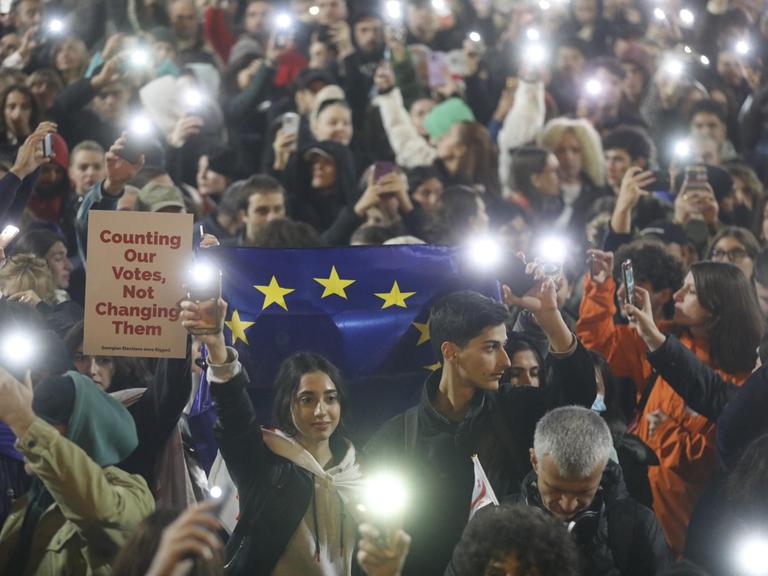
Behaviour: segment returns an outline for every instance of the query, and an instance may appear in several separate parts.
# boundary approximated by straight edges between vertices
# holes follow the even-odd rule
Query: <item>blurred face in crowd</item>
[[[323,155],[317,155],[313,161],[312,166],[312,187],[319,190],[328,189],[335,185],[337,176],[337,169],[335,161],[333,159]]]
[[[537,476],[537,486],[541,501],[545,508],[562,522],[567,522],[577,514],[590,506],[598,490],[606,462],[600,464],[585,478],[569,478],[562,475],[559,470],[557,464],[549,454],[544,454],[540,462],[531,448],[531,461]]]
[[[333,25],[346,19],[348,15],[346,0],[319,0],[317,3],[319,10],[317,17],[317,22],[322,25],[327,26]]]
[[[741,60],[738,54],[730,50],[718,52],[717,61],[717,72],[721,79],[727,84],[734,87],[739,87],[744,77],[744,68]]]
[[[675,293],[673,297],[675,304],[675,311],[673,320],[676,324],[688,327],[696,327],[703,326],[710,318],[709,312],[702,307],[698,299],[693,275],[690,271],[686,276],[682,288]]]
[[[384,42],[384,32],[383,23],[380,18],[369,17],[362,19],[355,23],[353,32],[355,42],[360,51],[366,54],[374,54],[382,49]]]
[[[644,91],[645,83],[645,76],[641,68],[632,63],[626,62],[621,64],[625,72],[625,76],[622,82],[622,89],[623,93],[628,100],[635,103],[639,102]]]
[[[563,178],[567,180],[573,180],[579,178],[583,167],[582,152],[582,147],[580,142],[573,131],[567,130],[563,134],[554,151],[560,165],[560,172]]]
[[[434,211],[438,205],[443,194],[444,190],[442,182],[436,178],[430,178],[424,182],[413,192],[412,196],[413,200],[419,203],[423,210],[429,213]]]
[[[204,196],[215,194],[223,194],[229,183],[229,179],[225,176],[210,169],[209,166],[209,160],[207,155],[202,155],[198,161],[198,167],[196,180],[199,193]]]
[[[575,0],[573,3],[573,13],[576,19],[582,26],[593,24],[597,17],[597,4],[595,0]]]
[[[292,402],[291,409],[293,423],[297,431],[297,440],[302,444],[316,445],[329,440],[339,423],[341,416],[341,409],[338,392],[334,383],[325,372],[316,371],[307,373],[302,376]]]
[[[259,230],[274,220],[285,218],[286,214],[285,203],[285,198],[283,192],[279,190],[265,192],[253,193],[249,198],[246,212],[241,211],[241,216],[245,225],[246,231],[246,235],[252,239]]]
[[[63,242],[57,241],[48,251],[45,256],[47,263],[52,275],[56,288],[66,290],[69,286],[72,266],[67,256],[67,250]]]
[[[510,360],[503,347],[507,339],[506,326],[502,324],[497,326],[490,326],[484,329],[479,335],[471,339],[463,348],[452,342],[444,342],[441,347],[447,368],[449,366],[453,369],[462,383],[485,390],[496,390],[505,371],[510,365]]]
[[[21,42],[21,38],[18,34],[11,32],[0,37],[0,60],[4,60],[14,52],[19,49]]]
[[[197,12],[194,3],[188,0],[177,0],[170,5],[170,15],[171,25],[177,38],[187,41],[193,40],[196,38],[198,30],[198,21]]]
[[[558,72],[567,76],[574,78],[580,74],[583,71],[585,63],[585,58],[581,51],[567,46],[563,46],[558,49],[557,54],[557,63],[556,65]]]
[[[418,132],[422,136],[427,137],[428,133],[424,127],[424,120],[428,114],[432,111],[436,104],[432,99],[426,98],[422,98],[417,100],[411,105],[410,114],[411,119]]]
[[[539,376],[540,366],[535,353],[530,350],[520,350],[511,357],[510,378],[510,383],[514,386],[529,386],[538,388],[540,384]]]
[[[542,196],[551,197],[558,197],[560,193],[559,162],[556,156],[550,153],[547,156],[546,164],[541,172],[532,174],[531,181]]]
[[[257,2],[252,2],[247,6],[244,18],[244,28],[247,33],[255,37],[259,37],[268,34],[272,12],[272,8],[268,2],[259,1]]]
[[[706,136],[694,139],[691,146],[691,157],[693,161],[715,166],[720,165],[721,161],[720,156],[720,148],[717,142],[712,137]]]
[[[31,103],[26,94],[16,91],[12,91],[7,96],[4,108],[4,119],[7,129],[17,137],[24,137],[31,133],[30,121],[32,112]]]
[[[32,84],[28,85],[30,90],[34,96],[40,110],[47,111],[51,109],[58,94],[57,88],[51,83],[43,79],[37,79]]]
[[[748,279],[751,279],[754,271],[754,260],[749,255],[745,246],[737,239],[733,237],[725,236],[719,240],[713,247],[710,256],[712,261],[723,262],[729,262],[739,267]]]
[[[323,141],[330,140],[346,146],[351,142],[353,134],[352,118],[350,110],[346,106],[339,104],[335,104],[325,107],[317,118],[315,129],[315,135],[318,141]]]
[[[56,53],[55,62],[56,69],[63,73],[78,70],[84,65],[84,60],[86,56],[86,49],[84,44],[80,41],[73,39],[67,39],[61,45]]]
[[[419,39],[429,41],[433,38],[437,30],[437,17],[435,11],[429,6],[420,6],[408,4],[406,13],[408,29]]]
[[[95,112],[104,120],[114,122],[119,122],[123,116],[127,113],[130,96],[129,92],[122,84],[112,84],[101,90],[93,100],[92,105]]]
[[[103,390],[107,390],[111,385],[115,369],[112,357],[98,356],[88,356],[83,354],[83,347],[81,343],[76,352],[73,359],[73,363],[78,372],[88,376]]]
[[[323,69],[329,67],[335,59],[335,56],[330,46],[323,42],[317,41],[313,41],[310,45],[308,53],[309,57],[308,67],[311,69]]]
[[[455,123],[447,132],[439,137],[436,142],[436,149],[438,157],[444,161],[453,161],[461,159],[466,154],[466,147],[461,140],[461,128],[459,123]]]
[[[712,137],[719,146],[726,140],[727,132],[725,125],[716,114],[705,112],[699,112],[692,117],[690,127],[692,135],[698,135],[707,136]]]
[[[85,149],[77,152],[70,159],[69,177],[78,196],[84,196],[86,192],[104,177],[105,173],[105,169],[104,154],[98,151]]]
[[[43,6],[41,0],[22,0],[17,7],[14,17],[14,23],[19,33],[23,35],[31,27],[40,25],[42,21],[43,11]]]
[[[618,106],[621,98],[622,88],[622,78],[615,75],[605,68],[599,68],[595,71],[594,78],[602,85],[602,92],[600,96],[601,100],[608,106]]]
[[[610,186],[618,190],[625,173],[634,164],[629,154],[626,150],[619,148],[604,150],[604,156],[606,168],[606,178]]]

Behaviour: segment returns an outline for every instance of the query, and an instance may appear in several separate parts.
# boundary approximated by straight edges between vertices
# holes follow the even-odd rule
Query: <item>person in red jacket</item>
[[[613,268],[613,253],[590,251],[595,260],[595,276],[587,276],[576,332],[586,347],[599,351],[605,355],[616,376],[630,378],[636,386],[638,405],[634,432],[657,454],[660,464],[649,471],[654,508],[674,552],[680,554],[683,549],[688,519],[713,470],[716,454],[714,423],[691,409],[654,367],[654,354],[668,338],[677,338],[705,364],[713,368],[723,377],[740,385],[754,368],[757,348],[763,329],[761,318],[749,281],[737,267],[726,263],[702,262],[695,264],[685,278],[683,287],[674,294],[675,312],[672,322],[658,325],[654,322],[649,292],[638,286],[635,291],[635,305],[623,304],[622,311],[629,320],[629,325],[614,324],[616,283],[610,273]],[[624,303],[624,287],[619,292],[619,301]]]

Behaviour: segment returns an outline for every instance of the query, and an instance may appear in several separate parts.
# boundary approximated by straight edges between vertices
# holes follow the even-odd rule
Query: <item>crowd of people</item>
[[[3,575],[178,575],[182,574],[611,576],[768,574],[768,374],[761,365],[768,357],[768,168],[768,4],[759,0],[13,0],[0,3],[0,276],[0,571]],[[84,349],[85,275],[107,274],[105,263],[87,261],[90,210],[194,214],[196,244],[282,249],[399,244],[449,245],[483,259],[500,250],[501,302],[469,290],[447,294],[431,306],[428,327],[437,367],[425,380],[418,405],[392,417],[368,439],[343,424],[350,401],[341,369],[312,349],[287,357],[275,378],[272,422],[260,422],[249,395],[249,375],[221,330],[200,336],[201,309],[191,298],[179,303],[179,321],[189,333],[186,359],[91,356]],[[231,531],[220,522],[223,491],[206,480],[211,464],[198,457],[188,417],[203,373],[218,413],[213,435],[237,495],[239,514]],[[405,480],[407,500],[391,477],[371,504],[369,491],[394,470]],[[44,355],[7,336],[21,327]]]

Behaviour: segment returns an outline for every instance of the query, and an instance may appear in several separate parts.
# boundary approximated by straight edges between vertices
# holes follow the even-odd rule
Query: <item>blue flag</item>
[[[434,302],[448,293],[466,289],[476,290],[498,300],[500,296],[497,282],[487,276],[480,277],[467,271],[457,248],[429,245],[397,245],[390,246],[307,249],[278,249],[223,247],[206,250],[206,255],[215,260],[223,275],[223,296],[228,305],[224,331],[227,344],[235,347],[250,378],[254,403],[263,416],[267,413],[272,386],[280,363],[294,352],[309,351],[324,355],[341,369],[357,409],[357,420],[368,424],[379,422],[415,403],[424,380],[439,364],[433,352],[428,323],[429,311]]]

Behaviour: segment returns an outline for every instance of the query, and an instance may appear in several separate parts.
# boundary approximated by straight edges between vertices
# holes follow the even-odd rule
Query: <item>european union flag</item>
[[[434,302],[447,293],[465,289],[476,290],[498,300],[500,296],[497,281],[468,272],[458,248],[429,245],[399,245],[392,246],[309,249],[277,249],[222,247],[209,250],[223,274],[223,296],[229,305],[225,322],[225,341],[237,349],[242,363],[250,377],[255,405],[263,416],[270,405],[268,400],[279,364],[294,352],[311,351],[324,355],[340,368],[347,381],[358,421],[371,426],[415,403],[425,377],[438,366],[431,345],[428,322],[429,310]]]

